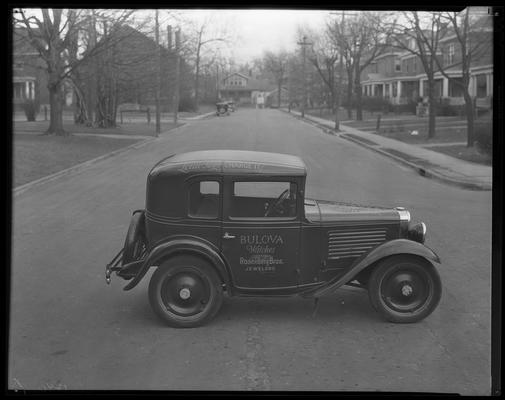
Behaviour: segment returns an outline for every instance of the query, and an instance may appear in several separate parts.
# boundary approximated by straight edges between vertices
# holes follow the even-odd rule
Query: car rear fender
[[[230,288],[230,275],[226,264],[218,252],[211,244],[196,237],[176,237],[156,245],[151,250],[145,260],[138,273],[124,288],[124,290],[130,290],[136,286],[146,274],[150,267],[155,266],[167,258],[177,254],[190,254],[202,257],[208,261],[216,270],[223,282]]]
[[[436,263],[440,265],[440,259],[434,251],[422,244],[411,240],[403,239],[395,239],[387,242],[377,247],[368,253],[357,259],[346,273],[311,292],[304,294],[313,297],[318,297],[329,293],[350,281],[360,272],[374,263],[382,259],[393,255],[406,254],[414,255],[422,257],[432,264]]]

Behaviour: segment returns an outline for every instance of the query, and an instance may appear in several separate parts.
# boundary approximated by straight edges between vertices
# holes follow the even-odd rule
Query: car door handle
[[[227,232],[226,231],[223,237],[223,239],[233,239],[236,237],[233,235],[231,235]]]

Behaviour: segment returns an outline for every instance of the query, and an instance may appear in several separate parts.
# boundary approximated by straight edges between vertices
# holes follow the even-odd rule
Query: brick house
[[[13,75],[13,106],[14,110],[21,110],[23,104],[28,100],[37,100],[40,105],[45,105],[49,106],[49,93],[47,85],[48,81],[47,70],[47,65],[38,52],[29,42],[26,28],[16,27],[13,33],[13,63],[12,67]],[[65,103],[64,106],[71,107],[73,99],[73,91],[70,85],[64,81],[63,86]]]
[[[390,47],[383,54],[375,59],[363,72],[361,81],[364,96],[379,96],[387,99],[393,104],[404,104],[415,100],[420,97],[427,98],[427,77],[419,57],[406,50]],[[477,102],[486,103],[490,106],[493,92],[493,62],[492,51],[493,31],[491,18],[484,16],[472,19],[469,34],[469,46],[476,49],[472,54],[470,70],[470,95],[477,98]],[[454,31],[449,30],[440,41],[437,57],[442,62],[449,79],[440,72],[435,72],[435,96],[440,99],[447,98],[450,104],[458,105],[464,103],[461,90],[454,82],[462,79],[460,46]],[[415,50],[415,40],[411,38],[404,43]]]
[[[20,28],[16,28],[13,33],[13,63],[12,67],[13,75],[13,104],[15,110],[20,110],[23,103],[27,100],[33,100],[37,99],[40,103],[49,103],[49,95],[47,87],[47,75],[45,69],[45,63],[34,48],[30,44],[27,38],[27,34],[26,29]]]

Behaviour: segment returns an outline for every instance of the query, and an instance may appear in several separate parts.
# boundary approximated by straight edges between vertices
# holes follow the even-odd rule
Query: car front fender
[[[348,282],[360,272],[377,261],[389,256],[403,254],[408,254],[422,257],[431,263],[435,263],[440,264],[440,258],[433,250],[422,244],[411,240],[403,239],[395,239],[382,244],[356,260],[345,274],[330,281],[326,284],[312,291],[303,293],[304,296],[313,297],[318,297],[329,293]]]
[[[145,275],[151,266],[157,265],[160,261],[172,255],[181,253],[197,255],[202,257],[209,261],[216,269],[222,280],[230,287],[230,275],[224,261],[217,251],[208,243],[196,237],[176,237],[156,245],[149,253],[136,276],[124,287],[124,290],[129,290],[135,287]]]

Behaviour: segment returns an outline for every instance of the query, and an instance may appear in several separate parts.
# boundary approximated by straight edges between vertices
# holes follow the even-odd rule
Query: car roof
[[[151,171],[150,175],[198,174],[207,173],[242,175],[266,174],[271,175],[289,175],[306,176],[306,167],[303,161],[299,157],[292,155],[278,153],[237,150],[203,150],[183,153],[172,155],[160,161]]]

